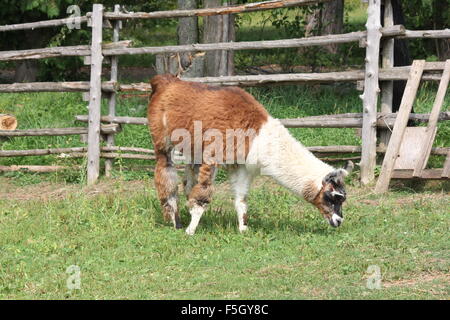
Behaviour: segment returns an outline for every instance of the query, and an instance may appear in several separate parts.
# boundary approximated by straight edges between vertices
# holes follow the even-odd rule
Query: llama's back
[[[242,130],[246,131],[253,130],[258,133],[263,124],[267,122],[269,115],[262,105],[250,94],[237,87],[222,87],[210,86],[193,82],[183,81],[171,75],[158,75],[151,80],[152,94],[148,110],[148,119],[155,146],[166,149],[167,137],[171,136],[172,132],[177,129],[187,129],[194,138],[194,121],[200,121],[195,125],[201,124],[203,133],[209,129],[215,129],[220,131],[225,138],[227,129]]]

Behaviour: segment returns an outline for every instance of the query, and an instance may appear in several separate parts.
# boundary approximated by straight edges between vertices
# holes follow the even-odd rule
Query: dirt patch
[[[21,186],[16,185],[10,178],[0,178],[0,200],[21,200],[25,201],[34,200],[48,200],[63,199],[68,197],[74,193],[80,191],[89,196],[93,196],[117,192],[131,192],[142,191],[147,187],[153,187],[153,185],[140,180],[130,181],[124,181],[109,179],[102,180],[97,184],[93,186],[84,186],[77,184],[69,184],[46,182],[31,185]]]
[[[438,287],[445,286],[450,286],[450,274],[440,273],[436,273],[432,274],[420,274],[413,277],[409,279],[403,279],[392,281],[383,281],[383,287],[387,288],[396,287],[412,287],[436,281],[439,281]]]

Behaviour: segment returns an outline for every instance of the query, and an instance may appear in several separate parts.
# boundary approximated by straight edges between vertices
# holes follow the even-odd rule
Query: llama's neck
[[[254,145],[257,146],[257,156],[252,152],[251,159],[255,160],[261,170],[261,174],[270,176],[282,185],[286,187],[296,194],[301,195],[310,201],[315,197],[322,187],[322,180],[327,174],[334,170],[332,167],[318,159],[290,134],[288,130],[277,119],[269,118],[268,122],[262,126]]]

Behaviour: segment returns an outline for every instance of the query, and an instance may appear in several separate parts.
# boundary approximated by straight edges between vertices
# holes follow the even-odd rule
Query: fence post
[[[115,83],[118,79],[118,56],[111,56],[111,69],[110,80]],[[116,93],[112,92],[109,96],[109,111],[108,115],[114,118],[116,107]],[[115,20],[113,27],[113,42],[119,42],[119,31],[121,27],[122,21],[120,20]],[[105,159],[105,176],[110,178],[111,172],[113,167],[114,159]],[[111,134],[106,136],[106,146],[110,147],[114,146],[115,142],[115,134]],[[115,4],[114,9],[114,13],[120,13],[120,5]]]
[[[360,166],[361,166],[361,182],[364,186],[374,180],[374,174],[376,162],[376,130],[377,108],[378,94],[380,90],[378,82],[379,74],[379,57],[381,33],[381,0],[368,0],[368,18],[366,26],[367,32],[367,48],[366,46],[364,93],[361,97],[363,101],[363,116],[362,139],[362,150]]]
[[[393,81],[384,81],[381,85],[382,88],[381,93],[381,113],[392,113],[393,95]],[[388,38],[383,40],[382,59],[382,68],[390,68],[394,67],[394,38]],[[392,4],[391,0],[384,0],[384,27],[390,27],[394,25],[393,11]],[[389,140],[391,133],[389,129],[380,129],[380,144],[387,146],[389,142]]]
[[[88,185],[94,184],[97,180],[99,176],[100,160],[100,127],[101,105],[101,88],[102,54],[102,39],[103,17],[103,6],[100,4],[94,4],[91,17],[92,21],[91,58],[90,85],[89,110],[88,133],[88,152],[87,175],[87,181]]]

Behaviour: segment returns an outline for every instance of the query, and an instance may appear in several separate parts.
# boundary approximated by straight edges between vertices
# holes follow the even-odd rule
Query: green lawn
[[[249,232],[239,234],[230,194],[225,183],[219,184],[212,205],[203,217],[195,237],[190,237],[164,223],[151,179],[128,182],[120,179],[104,180],[97,186],[88,188],[77,185],[40,183],[36,185],[20,186],[11,178],[0,178],[0,186],[7,192],[0,195],[0,299],[117,299],[321,299],[448,299],[450,295],[450,258],[448,234],[450,230],[448,185],[429,186],[419,191],[403,187],[394,189],[388,196],[374,196],[369,190],[350,187],[348,200],[344,212],[346,220],[341,228],[333,229],[320,216],[316,209],[265,178],[258,179],[249,197]],[[72,290],[67,289],[67,268],[73,265],[80,267],[81,288]],[[367,289],[368,266],[379,266],[381,273],[381,289]],[[182,196],[182,221],[186,227],[189,219]]]

